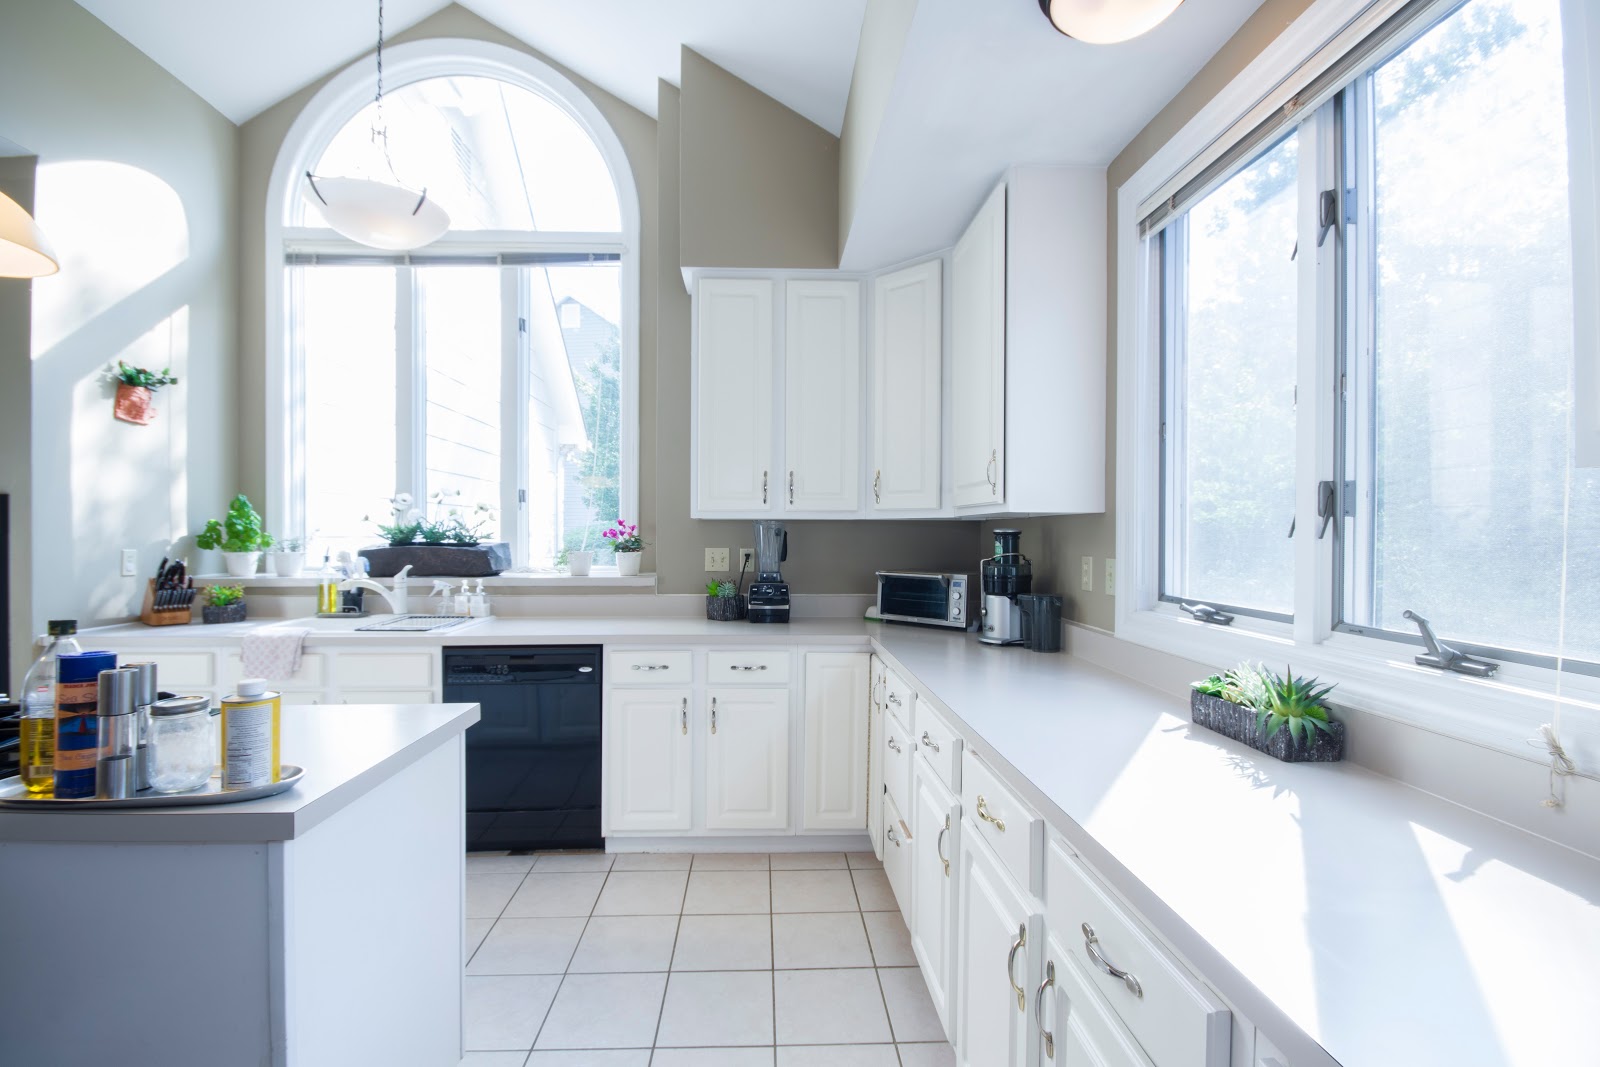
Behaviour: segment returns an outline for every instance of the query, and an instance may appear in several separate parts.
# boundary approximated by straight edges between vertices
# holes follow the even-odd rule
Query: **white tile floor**
[[[870,854],[603,855],[593,854],[473,855],[467,859],[466,1067],[940,1067],[955,1063],[912,953],[907,932],[879,862]]]

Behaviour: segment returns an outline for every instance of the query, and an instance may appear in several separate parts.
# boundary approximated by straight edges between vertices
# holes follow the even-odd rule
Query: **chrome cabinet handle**
[[[1037,1026],[1044,1043],[1044,1050],[1047,1057],[1053,1059],[1053,1033],[1044,1028],[1044,1020],[1043,999],[1046,990],[1054,985],[1055,979],[1055,969],[1053,961],[1047,961],[1045,977],[1036,991],[1034,1001],[1034,1010]]]
[[[746,665],[730,665],[729,669],[733,671],[749,672],[758,671],[764,671],[768,669],[766,664],[752,666]]]
[[[946,814],[943,825],[936,839],[936,852],[943,866],[944,877],[950,877],[950,861],[943,853],[943,842],[950,829],[950,816]]]
[[[903,751],[901,747],[891,735],[886,741],[886,746],[897,753],[901,753]]]
[[[713,697],[711,701],[711,710],[710,717],[711,733],[714,734],[717,732],[717,698]]]
[[[977,798],[977,813],[981,819],[989,822],[994,825],[999,832],[1003,833],[1006,829],[1006,825],[1003,819],[991,815],[987,808],[985,798],[980,794]]]
[[[901,842],[896,834],[893,826],[889,826],[886,831],[886,839],[893,843],[898,847],[901,847]]]
[[[1007,978],[1012,990],[1016,995],[1019,1011],[1026,1012],[1026,991],[1014,981],[1014,964],[1017,953],[1026,946],[1026,924],[1020,924],[1017,937],[1009,950],[1007,961]]]
[[[635,663],[630,668],[635,671],[645,671],[649,672],[669,670],[671,665],[662,665],[640,664]]]
[[[1098,939],[1092,926],[1086,922],[1081,925],[1081,931],[1084,937],[1086,951],[1095,965],[1107,975],[1121,980],[1135,997],[1142,998],[1142,987],[1138,980],[1130,973],[1114,966],[1100,953]]]
[[[762,500],[763,504],[768,503],[768,471],[764,470],[763,473],[763,479]]]
[[[881,503],[881,469],[875,472],[873,487],[875,502]]]
[[[898,696],[891,692],[887,696],[887,702],[901,707],[902,703]]]
[[[687,735],[687,699],[686,697],[682,699],[680,714],[680,722],[682,734]]]
[[[941,749],[939,744],[931,740],[930,734],[925,730],[921,738],[921,744],[929,748],[937,754]]]
[[[788,477],[788,501],[791,506],[794,502],[794,471],[790,469]]]
[[[986,467],[986,480],[990,483],[992,495],[997,492],[997,449],[992,449],[990,459]]]

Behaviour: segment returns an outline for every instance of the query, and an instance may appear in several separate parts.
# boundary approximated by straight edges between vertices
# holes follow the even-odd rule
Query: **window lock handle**
[[[1202,603],[1189,604],[1180,602],[1180,609],[1192,615],[1197,621],[1219,625],[1227,625],[1234,621],[1234,616],[1221,611],[1210,605]]]

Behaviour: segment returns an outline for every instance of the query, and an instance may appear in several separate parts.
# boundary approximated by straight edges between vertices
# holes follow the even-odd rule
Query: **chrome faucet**
[[[383,598],[392,613],[400,616],[408,613],[408,599],[407,576],[411,569],[411,565],[406,565],[394,577],[392,590],[385,587],[375,580],[365,577],[346,579],[338,585],[339,592],[347,592],[360,589],[376,593]]]

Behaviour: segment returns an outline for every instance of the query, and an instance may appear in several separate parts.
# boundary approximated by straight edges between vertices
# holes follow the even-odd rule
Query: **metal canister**
[[[98,677],[98,758],[96,764],[96,796],[101,799],[123,799],[136,794],[137,717],[135,713],[135,686],[137,670],[125,667],[101,671]]]
[[[134,692],[137,737],[135,763],[135,773],[136,787],[140,792],[150,789],[150,742],[151,728],[150,717],[151,707],[158,701],[157,664],[149,661],[124,665],[136,672]]]
[[[280,694],[267,690],[264,679],[248,678],[240,680],[237,693],[221,700],[221,742],[223,762],[222,787],[226,789],[248,788],[278,781],[280,776],[280,737],[281,703]]]

